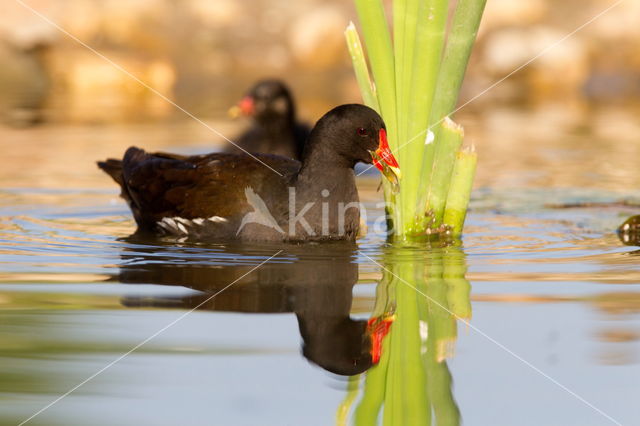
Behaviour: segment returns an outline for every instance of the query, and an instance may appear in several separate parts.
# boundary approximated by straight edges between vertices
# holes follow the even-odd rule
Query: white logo
[[[276,230],[281,234],[285,233],[270,212],[263,199],[259,195],[254,192],[252,188],[248,187],[245,190],[245,194],[247,201],[251,207],[253,207],[254,211],[247,213],[243,218],[240,226],[236,234],[237,236],[239,234],[246,224],[253,223],[263,225]]]
[[[296,237],[299,233],[311,236],[331,236],[335,234],[342,236],[347,232],[354,232],[353,225],[347,229],[347,223],[353,224],[353,210],[357,211],[360,220],[355,229],[367,230],[367,212],[363,205],[357,201],[348,203],[340,202],[329,202],[330,191],[325,189],[320,192],[321,197],[319,201],[305,203],[301,206],[296,203],[295,187],[289,187],[289,205],[287,218],[281,218],[283,221],[282,226],[288,227],[289,237]],[[286,234],[286,232],[274,217],[263,199],[250,187],[246,187],[244,191],[247,203],[254,210],[245,214],[235,235],[240,234],[247,224],[261,225],[274,230],[281,234]],[[373,231],[384,233],[389,219],[385,214],[375,220],[373,224]],[[322,222],[312,226],[304,216],[316,205],[313,216],[315,218],[319,215]],[[389,207],[384,203],[376,204],[377,209]],[[393,232],[392,228],[386,231]]]

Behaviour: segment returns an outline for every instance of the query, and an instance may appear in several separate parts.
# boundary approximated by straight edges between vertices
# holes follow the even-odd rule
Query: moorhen
[[[239,147],[249,152],[276,154],[301,161],[304,144],[311,130],[308,125],[297,121],[295,105],[291,92],[284,83],[278,80],[262,80],[255,84],[230,112],[233,117],[244,115],[253,118],[253,125],[244,133],[234,140],[235,146],[230,144],[224,152],[237,153],[243,152]]]
[[[389,148],[383,119],[374,110],[362,105],[350,104],[337,107],[325,114],[314,127],[305,146],[302,162],[274,155],[259,154],[254,157],[243,154],[217,153],[189,157],[162,153],[151,154],[135,147],[128,148],[122,160],[111,159],[97,164],[121,186],[121,195],[128,203],[140,230],[199,240],[230,239],[258,241],[354,240],[358,232],[360,211],[353,167],[357,162],[372,163],[391,181],[397,183],[399,167]]]

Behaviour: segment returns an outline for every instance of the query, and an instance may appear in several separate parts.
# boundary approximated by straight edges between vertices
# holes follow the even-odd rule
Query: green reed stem
[[[440,124],[445,118],[453,113],[458,99],[460,90],[486,2],[486,0],[459,0],[456,6],[452,25],[448,35],[443,59],[438,75],[435,95],[426,132],[432,130],[434,142],[426,147],[424,151],[418,197],[418,213],[427,209],[428,201],[430,194],[435,188],[432,178],[435,169],[442,159],[450,154],[441,145],[442,137]]]
[[[338,407],[336,414],[336,426],[348,426],[349,422],[348,423],[349,414],[357,397],[359,391],[360,381],[361,375],[355,375],[348,378],[347,390],[347,394],[341,403]]]
[[[393,192],[388,182],[384,181],[384,191],[395,236],[402,238],[427,232],[429,226],[439,225],[443,219],[453,161],[461,139],[452,139],[450,125],[439,125],[454,110],[486,0],[458,0],[448,34],[447,27],[450,0],[393,0],[394,39],[392,43],[382,0],[354,0],[360,21],[370,67],[368,68],[360,41],[354,26],[350,25],[345,33],[364,103],[377,109],[386,123],[390,147],[399,162],[403,175],[398,194]],[[435,214],[426,220],[426,214],[431,211]],[[467,172],[460,175],[474,176]]]
[[[460,411],[453,396],[452,389],[452,379],[451,374],[445,361],[439,362],[431,357],[428,363],[429,379],[428,388],[436,425],[439,426],[459,426],[461,423]]]
[[[414,47],[416,39],[416,34],[418,18],[419,0],[396,0],[393,2],[394,14],[394,42],[395,64],[396,86],[396,101],[398,128],[398,142],[400,146],[406,142],[407,127],[409,111],[409,101],[411,90],[411,79],[414,56]],[[399,150],[395,153],[400,163],[404,163],[406,150]]]
[[[392,4],[393,8],[392,12],[393,16],[393,38],[394,60],[394,67],[396,78],[395,82],[396,92],[396,101],[398,118],[401,118],[401,112],[399,111],[402,107],[402,98],[404,94],[402,75],[402,67],[404,62],[405,54],[404,46],[405,36],[404,36],[406,27],[405,22],[407,14],[407,0],[395,0]],[[398,133],[398,139],[402,141],[400,134],[402,131],[399,126]]]
[[[456,157],[444,213],[443,224],[450,228],[452,235],[461,235],[470,199],[471,193],[477,162],[477,154],[472,148],[459,151]]]
[[[449,32],[442,62],[438,76],[436,93],[431,115],[430,124],[432,125],[441,121],[444,117],[452,114],[457,102],[460,90],[467,67],[469,59],[484,9],[487,0],[459,0],[454,15],[452,26]]]
[[[404,425],[411,424],[422,425],[427,423],[430,418],[429,407],[423,403],[427,399],[424,366],[421,360],[421,340],[420,336],[418,307],[422,300],[423,296],[418,294],[414,289],[396,279],[396,318],[387,337],[391,339],[389,348],[391,352],[390,356],[385,405],[383,416],[383,425]],[[424,268],[424,263],[404,260],[393,266],[394,273],[408,282],[415,282],[416,268]]]
[[[351,58],[356,77],[363,99],[364,104],[377,111],[380,111],[374,85],[372,84],[369,71],[359,35],[352,21],[345,31],[345,38]]]
[[[472,314],[472,309],[470,299],[471,286],[469,282],[465,277],[467,270],[465,255],[460,247],[448,247],[443,262],[443,277],[448,287],[447,298],[449,309],[457,319],[470,319]]]
[[[405,170],[410,171],[403,179],[401,187],[404,202],[402,212],[406,235],[414,232],[413,226],[417,205],[415,199],[421,185],[421,169],[425,146],[425,140],[424,131],[428,125],[428,121],[435,91],[444,43],[448,10],[448,0],[420,0],[417,13],[418,23],[415,33],[415,40],[411,73],[405,76],[408,88],[408,110],[404,117],[407,129],[406,133],[402,140],[400,152],[404,154],[402,163]]]
[[[427,289],[429,313],[427,321],[429,325],[429,336],[427,340],[427,352],[423,357],[428,375],[427,387],[428,391],[428,397],[432,407],[436,425],[456,426],[460,425],[460,414],[451,390],[452,380],[445,359],[453,355],[457,334],[457,326],[455,318],[451,315],[448,294],[448,286],[446,280],[447,269],[446,265],[452,261],[448,250],[437,250],[432,253],[432,259],[425,274],[428,278]]]
[[[450,187],[452,173],[457,153],[463,141],[464,133],[462,128],[447,117],[445,117],[444,121],[438,125],[440,139],[438,143],[438,158],[433,167],[432,175],[430,181],[431,190],[429,192],[426,207],[426,211],[430,213],[431,226],[436,227],[441,226],[445,207]]]
[[[407,140],[408,125],[410,116],[410,101],[413,88],[411,79],[413,70],[419,7],[422,0],[395,0],[393,4],[394,10],[394,40],[396,84],[396,100],[398,132],[398,147],[403,146]],[[403,189],[404,185],[400,185],[400,191],[406,194],[401,193],[398,198],[400,203],[397,205],[398,215],[401,219],[401,224],[397,225],[401,235],[406,233],[405,225],[410,224],[406,219],[412,219],[412,215],[406,213],[416,203],[410,202],[414,197],[413,192]],[[407,168],[410,153],[405,149],[398,148],[394,152],[401,167]]]
[[[376,87],[380,111],[386,125],[391,149],[395,150],[397,146],[396,90],[395,83],[394,56],[391,39],[383,6],[381,0],[355,0],[356,6],[360,21]]]
[[[382,2],[381,0],[355,0],[356,8],[360,21],[377,93],[379,107],[379,111],[386,125],[390,148],[395,154],[398,146],[397,108],[396,101],[396,81],[394,55],[392,43]],[[394,201],[386,198],[389,203],[396,206],[387,213],[391,214],[394,229],[402,230],[402,219],[398,208],[401,204],[401,194],[394,194]],[[386,194],[392,193],[389,182],[383,179]]]
[[[382,352],[380,360],[378,364],[367,371],[363,387],[363,395],[354,412],[354,425],[359,426],[366,426],[378,424],[377,420],[385,400],[390,356],[390,336],[387,336],[382,343]],[[393,276],[388,270],[383,270],[383,274],[382,279],[376,288],[376,299],[372,314],[372,317],[376,317],[381,316],[388,312],[390,307],[395,304],[395,286],[393,283]]]
[[[385,400],[386,384],[388,373],[390,351],[389,350],[389,339],[385,338],[382,344],[382,353],[381,358],[377,366],[373,367],[367,371],[364,383],[363,396],[354,412],[354,425],[359,426],[366,426],[378,424],[377,420],[381,409]]]

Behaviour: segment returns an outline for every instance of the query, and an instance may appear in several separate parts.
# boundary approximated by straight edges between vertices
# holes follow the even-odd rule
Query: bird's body
[[[307,176],[297,174],[301,166],[300,162],[282,157],[263,154],[257,157],[282,175],[279,175],[250,156],[220,153],[187,157],[162,153],[150,154],[133,146],[127,150],[119,168],[114,166],[108,173],[118,182],[123,182],[121,195],[129,203],[139,230],[199,239],[232,239],[272,241],[310,239],[354,239],[360,214],[352,207],[342,233],[335,225],[324,236],[320,217],[322,213],[321,190],[314,194],[302,189],[310,183]],[[339,191],[345,197],[331,197],[333,201],[323,201],[329,210],[337,213],[337,199],[347,203],[358,203],[353,172],[345,171],[342,179]],[[307,206],[303,221],[290,225],[289,214],[290,196],[295,207],[292,218]],[[321,187],[333,188],[336,195],[336,182],[333,175],[331,181]],[[107,163],[101,167],[106,171]]]
[[[139,230],[205,240],[230,239],[259,241],[355,240],[359,225],[359,204],[353,168],[357,161],[372,162],[370,151],[378,146],[378,138],[370,135],[384,135],[384,123],[374,110],[358,105],[346,105],[335,109],[328,113],[318,122],[309,139],[302,162],[274,155],[260,154],[254,158],[247,155],[219,153],[189,157],[162,153],[151,154],[134,147],[128,149],[122,160],[108,160],[97,164],[121,186],[121,194],[131,208]]]

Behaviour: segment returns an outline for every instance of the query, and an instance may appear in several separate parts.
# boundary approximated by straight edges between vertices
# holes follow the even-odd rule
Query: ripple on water
[[[613,231],[634,208],[552,208],[552,204],[585,200],[608,201],[624,198],[629,192],[610,188],[622,178],[619,173],[595,189],[540,188],[531,181],[548,182],[556,164],[529,171],[525,160],[504,166],[507,173],[499,179],[480,169],[480,188],[475,194],[462,249],[441,250],[411,243],[400,250],[375,229],[375,221],[382,213],[374,179],[360,180],[370,233],[356,245],[201,244],[131,237],[135,225],[113,187],[88,164],[69,175],[85,178],[87,188],[63,189],[64,181],[45,181],[46,170],[22,180],[16,166],[0,191],[0,363],[0,391],[12,405],[11,413],[0,415],[0,423],[24,418],[174,321],[178,322],[53,408],[41,419],[43,423],[76,424],[105,420],[106,424],[147,423],[184,424],[184,413],[209,420],[213,409],[226,425],[245,412],[249,423],[285,424],[281,413],[289,413],[292,424],[302,424],[301,419],[322,419],[322,425],[333,421],[336,408],[347,406],[351,394],[357,404],[367,383],[328,379],[326,371],[354,371],[371,367],[363,331],[367,319],[398,308],[395,328],[407,314],[395,302],[384,305],[379,301],[405,297],[417,304],[415,315],[442,315],[430,324],[423,322],[413,331],[421,338],[444,336],[440,345],[417,354],[439,353],[442,357],[429,370],[453,376],[457,386],[437,388],[436,394],[452,398],[469,424],[490,424],[495,416],[513,420],[526,411],[534,424],[551,424],[548,412],[578,424],[600,424],[600,417],[463,323],[458,329],[432,301],[442,301],[475,326],[616,418],[632,419],[639,358],[640,302],[640,249],[622,245]],[[398,290],[408,278],[411,283],[429,283],[418,293]],[[510,180],[509,169],[522,171],[521,180]],[[277,257],[256,271],[251,270],[282,249]],[[520,182],[520,189],[505,188],[506,182]],[[546,410],[530,410],[534,401]],[[104,406],[117,414],[104,416]],[[486,409],[499,402],[501,410]],[[392,338],[407,338],[398,331]]]

